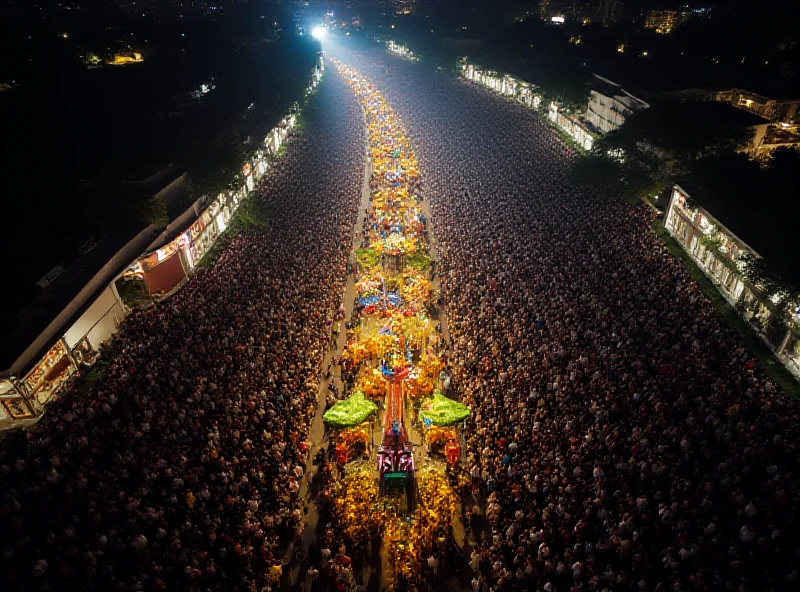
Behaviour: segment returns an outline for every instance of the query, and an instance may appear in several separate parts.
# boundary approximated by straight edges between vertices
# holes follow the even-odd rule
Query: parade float
[[[368,451],[371,441],[371,426],[367,421],[369,417],[377,411],[377,405],[365,397],[363,392],[358,391],[346,399],[335,404],[323,416],[323,421],[336,432],[332,439],[334,443],[336,460],[339,464],[344,464],[363,453]]]
[[[328,410],[323,419],[330,430],[341,475],[332,488],[335,524],[346,540],[356,543],[379,535],[393,569],[395,581],[410,581],[420,573],[423,557],[452,537],[456,510],[456,495],[448,481],[445,462],[427,458],[420,467],[415,449],[424,437],[414,426],[429,420],[428,438],[434,426],[445,434],[442,446],[452,446],[459,439],[455,426],[470,411],[458,402],[442,403],[435,390],[444,365],[438,356],[440,336],[430,315],[435,295],[429,272],[431,263],[427,219],[422,206],[417,160],[402,124],[380,92],[355,71],[339,62],[333,62],[365,109],[371,169],[369,206],[365,214],[362,244],[353,252],[357,267],[353,316],[341,360],[357,393]],[[365,443],[368,451],[376,441],[374,461],[367,463],[359,452]],[[374,411],[374,402],[381,404],[381,414],[378,426],[366,421]],[[432,423],[446,416],[454,422],[439,426]]]
[[[449,465],[454,465],[460,457],[460,446],[458,442],[458,435],[455,426],[469,417],[470,411],[468,407],[458,402],[443,396],[440,392],[436,391],[431,399],[426,401],[421,405],[419,415],[425,430],[425,437],[430,449],[440,451],[445,457]]]

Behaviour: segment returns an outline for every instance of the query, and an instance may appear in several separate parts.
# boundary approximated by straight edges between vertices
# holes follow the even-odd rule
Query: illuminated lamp
[[[314,38],[321,41],[325,38],[327,33],[327,29],[323,26],[316,26],[312,28],[311,34]]]

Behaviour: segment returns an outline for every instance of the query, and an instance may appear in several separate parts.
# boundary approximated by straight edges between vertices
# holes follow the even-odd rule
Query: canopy
[[[439,391],[435,391],[432,399],[423,403],[420,413],[424,423],[428,423],[439,426],[447,426],[457,424],[470,416],[470,408],[444,396]]]
[[[362,423],[373,413],[377,410],[376,404],[366,398],[362,392],[356,392],[351,396],[344,400],[337,403],[323,414],[323,421],[335,428],[347,428],[356,426]]]

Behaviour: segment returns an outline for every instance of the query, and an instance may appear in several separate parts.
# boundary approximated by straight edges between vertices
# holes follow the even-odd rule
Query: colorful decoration
[[[371,430],[368,423],[364,423],[357,427],[343,430],[338,434],[337,438],[341,442],[351,446],[357,443],[363,443],[368,446],[371,441]]]
[[[378,531],[381,521],[382,510],[379,500],[379,494],[376,476],[372,462],[365,462],[348,465],[345,476],[336,486],[332,493],[334,518],[343,536],[351,543],[355,541],[363,542],[369,540]]]
[[[352,460],[352,446],[367,439],[360,426],[339,433],[335,453],[346,474],[333,493],[335,522],[349,540],[363,540],[381,528],[395,576],[412,581],[419,573],[423,556],[451,535],[456,508],[455,494],[448,484],[444,463],[435,461],[421,470],[415,470],[413,451],[405,445],[407,435],[404,421],[408,399],[433,396],[444,363],[433,353],[438,336],[435,323],[428,316],[434,297],[432,283],[426,271],[431,267],[426,217],[416,194],[419,174],[416,157],[402,125],[381,94],[353,70],[334,60],[335,64],[365,109],[371,162],[370,203],[364,223],[364,245],[354,253],[359,266],[354,292],[358,320],[348,334],[348,342],[342,357],[344,367],[355,377],[361,403],[367,398],[384,398],[383,439],[371,472],[365,463]],[[456,462],[459,454],[456,428],[445,427],[470,415],[468,409],[455,401],[443,404],[434,396],[421,415],[430,424],[429,411],[438,423],[427,431],[428,441],[444,447],[448,461]],[[328,425],[343,425],[348,412],[328,421],[340,403],[324,415]],[[416,484],[414,497],[406,495],[408,484]]]
[[[439,375],[444,367],[444,365],[438,357],[430,355],[423,354],[415,368],[415,372],[411,376],[408,386],[409,394],[418,398],[431,396],[434,392]]]
[[[442,467],[433,465],[418,471],[418,504],[415,512],[408,518],[393,517],[387,521],[384,532],[384,538],[387,546],[388,556],[395,570],[395,575],[410,580],[418,573],[425,553],[430,551],[436,542],[443,542],[452,531],[454,518],[457,512],[456,495],[448,483]]]
[[[420,411],[420,415],[424,423],[428,422],[434,425],[441,426],[447,426],[454,425],[464,420],[469,417],[470,411],[468,407],[458,402],[443,396],[440,392],[435,391],[432,399],[423,403]]]
[[[360,392],[356,392],[351,396],[344,400],[337,403],[327,411],[323,416],[323,421],[332,427],[339,428],[343,428],[356,426],[362,423],[373,413],[377,410],[377,406],[371,401],[365,398],[364,393]]]
[[[426,433],[427,442],[432,446],[442,446],[452,439],[454,442],[457,436],[455,428],[450,427],[432,426]]]

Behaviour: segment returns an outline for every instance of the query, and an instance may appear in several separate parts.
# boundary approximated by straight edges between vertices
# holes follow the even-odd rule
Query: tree
[[[633,202],[645,197],[653,197],[663,189],[667,182],[651,159],[645,156],[638,158],[625,157],[621,158],[612,156],[614,143],[604,142],[602,137],[590,153],[576,158],[572,165],[572,175],[577,182],[597,188],[604,197],[622,199]]]
[[[236,179],[237,175],[241,173],[244,160],[244,154],[242,150],[229,146],[209,144],[198,147],[191,158],[187,160],[187,169],[194,194],[199,196],[204,195],[213,197],[229,188]]]
[[[144,223],[149,225],[151,224],[160,227],[166,226],[169,222],[166,204],[162,198],[158,196],[154,196],[149,199],[141,203],[138,214],[138,218]]]
[[[608,134],[603,143],[606,147],[621,148],[626,155],[644,158],[648,154],[658,154],[675,162],[677,171],[683,171],[695,159],[708,155],[728,152],[741,146],[753,132],[735,119],[749,119],[748,113],[739,118],[739,113],[732,113],[730,107],[714,103],[676,103],[642,109],[628,116],[622,126],[617,130]]]
[[[749,283],[757,288],[766,298],[780,301],[792,297],[796,300],[798,295],[792,288],[790,284],[774,266],[768,261],[760,257],[754,256],[748,253],[739,259],[742,264],[742,274]]]

